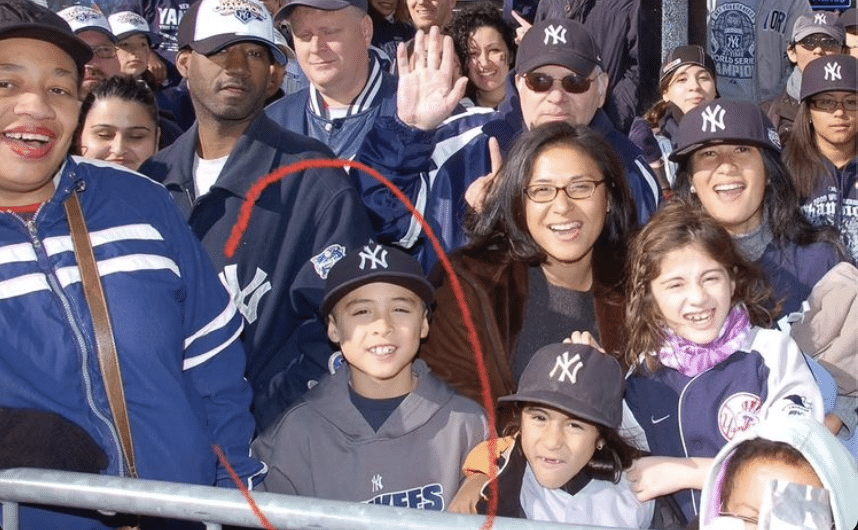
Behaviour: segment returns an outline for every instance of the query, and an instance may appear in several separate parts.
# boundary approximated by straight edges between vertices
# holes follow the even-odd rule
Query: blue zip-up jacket
[[[330,119],[323,98],[317,89],[311,85],[297,92],[288,95],[268,106],[265,111],[269,117],[285,129],[319,140],[330,148],[336,157],[342,159],[352,159],[360,148],[365,136],[379,116],[394,116],[396,112],[397,79],[385,71],[381,63],[374,54],[370,54],[370,71],[366,85],[363,90],[349,107],[346,116]]]
[[[448,119],[434,131],[424,131],[407,126],[395,116],[379,118],[368,134],[355,159],[378,170],[408,197],[425,218],[447,252],[463,246],[468,240],[462,225],[468,207],[464,197],[469,184],[490,172],[491,166],[488,141],[491,136],[496,137],[505,155],[524,126],[517,91],[508,83],[508,96],[498,112],[486,113],[484,109],[472,109]],[[438,260],[434,250],[410,211],[383,185],[370,176],[353,171],[362,198],[369,211],[377,236],[381,241],[412,249],[428,272]],[[639,224],[644,224],[657,208],[660,192],[657,180],[636,146],[614,127],[607,115],[600,108],[588,126],[604,135],[616,149],[625,166],[629,185],[636,204]]]
[[[196,124],[169,148],[159,152],[141,168],[142,172],[163,183],[168,189],[206,250],[245,319],[243,341],[247,357],[247,375],[253,390],[254,415],[260,432],[328,371],[328,361],[333,352],[327,337],[326,326],[318,311],[328,270],[346,250],[364,245],[372,237],[369,221],[362,203],[344,171],[336,168],[310,169],[288,176],[265,190],[255,204],[248,228],[234,257],[226,258],[224,249],[248,192],[257,181],[280,167],[309,159],[330,158],[331,152],[319,142],[281,128],[261,112],[253,121],[235,146],[220,175],[210,191],[201,197],[194,197],[193,167],[198,131]]]
[[[821,179],[811,197],[806,200],[802,206],[802,210],[806,217],[815,225],[819,226],[827,224],[835,227],[840,233],[849,256],[853,263],[858,263],[858,157],[851,160],[843,169],[838,169],[825,158],[824,162],[826,167],[826,179]]]
[[[77,188],[93,246],[112,321],[124,387],[139,475],[143,478],[208,485],[233,485],[231,478],[219,464],[210,444],[218,442],[241,477],[249,479],[262,472],[263,465],[248,456],[254,425],[249,410],[251,399],[250,387],[241,376],[246,361],[238,338],[243,323],[200,245],[163,188],[140,175],[109,164],[69,158],[55,179],[56,191],[31,221],[11,212],[0,212],[0,325],[5,331],[0,339],[0,406],[46,410],[58,413],[82,427],[104,449],[110,463],[103,473],[123,476],[127,474],[99,366],[91,317],[83,291],[63,203]]]
[[[723,445],[770,414],[809,415],[821,422],[823,417],[823,400],[813,376],[798,346],[786,333],[754,327],[748,339],[747,345],[710,369],[693,377],[686,376],[676,370],[663,367],[654,373],[644,369],[627,377],[625,401],[634,418],[624,417],[624,429],[640,427],[644,433],[649,450],[656,456],[687,457],[714,457]],[[699,512],[699,490],[681,490],[675,497],[688,521],[693,519]]]

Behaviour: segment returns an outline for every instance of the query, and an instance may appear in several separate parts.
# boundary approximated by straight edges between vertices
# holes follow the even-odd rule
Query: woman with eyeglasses
[[[838,229],[852,261],[858,263],[858,93],[858,58],[846,55],[836,55],[813,60],[806,67],[801,88],[801,104],[797,114],[794,130],[784,149],[783,158],[791,173],[802,204],[802,212],[815,225],[831,225]]]
[[[792,29],[792,38],[786,52],[789,59],[795,66],[788,78],[782,94],[771,100],[764,102],[761,106],[778,131],[782,142],[786,141],[793,127],[799,105],[799,93],[802,82],[802,74],[807,64],[815,58],[844,53],[844,29],[838,22],[838,15],[833,12],[821,11],[798,17]]]
[[[668,160],[668,156],[673,150],[676,143],[674,137],[679,121],[686,112],[699,105],[713,100],[718,95],[714,62],[698,44],[676,47],[668,55],[661,68],[659,85],[661,99],[649,108],[643,116],[634,119],[628,136],[640,149],[658,177],[663,193],[667,194],[675,178],[676,164]]]
[[[432,327],[420,354],[433,371],[463,394],[484,404],[479,371],[488,373],[490,407],[502,396],[512,393],[533,351],[580,331],[593,337],[610,353],[619,356],[623,325],[622,292],[626,235],[635,228],[635,208],[621,164],[612,146],[599,134],[587,127],[555,122],[532,128],[516,140],[480,210],[465,220],[471,243],[450,256],[476,329],[484,357],[484,365],[477,363],[451,281],[439,266],[430,278],[438,287]],[[500,418],[500,426],[511,418]]]

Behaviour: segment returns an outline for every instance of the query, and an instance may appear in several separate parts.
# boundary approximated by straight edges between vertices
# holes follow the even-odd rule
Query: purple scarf
[[[708,344],[701,345],[681,337],[668,327],[663,328],[668,337],[657,354],[662,365],[676,370],[688,377],[693,377],[715,366],[744,346],[751,327],[748,313],[743,304],[737,304],[728,315],[717,338]]]

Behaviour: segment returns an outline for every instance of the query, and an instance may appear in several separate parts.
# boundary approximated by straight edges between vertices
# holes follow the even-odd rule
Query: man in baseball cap
[[[121,72],[116,49],[116,39],[106,18],[99,9],[81,5],[75,5],[59,11],[58,15],[64,19],[79,38],[89,45],[92,51],[92,59],[86,64],[82,87],[84,97],[97,85],[108,78],[117,75]]]
[[[223,251],[246,197],[258,180],[283,166],[315,159],[329,159],[332,153],[322,143],[282,128],[263,113],[264,100],[276,87],[273,65],[286,59],[274,40],[274,27],[269,9],[255,0],[200,0],[187,11],[178,29],[179,50],[176,65],[186,82],[196,115],[196,123],[172,144],[143,165],[139,171],[163,183],[172,194],[224,278],[246,321],[243,339],[247,356],[247,378],[254,391],[254,411],[260,432],[322,375],[332,353],[324,324],[317,313],[330,267],[343,250],[364,244],[372,236],[369,220],[356,191],[342,169],[329,167],[300,170],[267,187],[255,204],[238,253],[228,258]]]
[[[761,104],[761,106],[778,131],[784,143],[792,129],[799,106],[799,92],[802,82],[802,73],[807,63],[818,57],[843,53],[844,39],[844,28],[838,25],[838,16],[834,12],[818,11],[813,13],[799,16],[793,25],[792,36],[787,51],[788,58],[795,66],[787,81],[783,93],[778,97]]]

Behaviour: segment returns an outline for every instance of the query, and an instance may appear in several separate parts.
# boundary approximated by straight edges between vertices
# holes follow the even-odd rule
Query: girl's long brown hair
[[[666,338],[663,328],[664,320],[652,295],[651,284],[660,274],[662,260],[669,252],[691,245],[696,246],[725,268],[736,285],[731,303],[743,303],[748,310],[752,324],[769,327],[778,308],[769,309],[772,292],[762,272],[742,258],[735,246],[732,237],[718,222],[699,207],[680,200],[673,200],[664,205],[650,220],[632,242],[630,253],[626,310],[627,342],[624,359],[627,365],[640,367],[640,355],[657,352]],[[660,364],[656,355],[645,355],[645,363],[650,371],[658,370]]]

